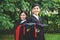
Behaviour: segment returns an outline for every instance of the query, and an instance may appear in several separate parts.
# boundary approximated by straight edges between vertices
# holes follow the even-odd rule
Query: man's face
[[[37,15],[39,14],[40,10],[39,6],[35,6],[32,10],[32,14],[33,13]]]

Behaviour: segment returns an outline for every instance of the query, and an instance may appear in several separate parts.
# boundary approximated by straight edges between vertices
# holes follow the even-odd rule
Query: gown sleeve
[[[19,40],[20,30],[22,25],[18,25],[15,31],[16,31],[15,36],[16,34],[15,39],[15,40]]]

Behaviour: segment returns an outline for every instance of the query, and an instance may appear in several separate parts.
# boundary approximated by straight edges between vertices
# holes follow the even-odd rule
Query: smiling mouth
[[[40,11],[36,11],[34,12],[38,12]]]
[[[38,12],[40,11],[36,11],[34,12]]]

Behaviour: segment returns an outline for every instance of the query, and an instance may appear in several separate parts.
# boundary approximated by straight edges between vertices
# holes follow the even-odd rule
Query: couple
[[[30,28],[32,29],[27,29],[31,31],[27,32],[26,28],[22,26],[22,24],[27,23],[28,23],[28,20],[30,24],[30,22],[33,23],[38,23],[42,24],[42,21],[40,17],[39,16],[40,9],[39,4],[33,4],[32,7],[32,15],[27,21],[28,13],[26,11],[22,11],[20,14],[19,19],[20,17],[18,25],[16,28],[16,31],[15,40],[45,40],[44,37],[44,28],[42,27],[39,28],[39,26],[36,28],[35,27],[35,31],[37,29],[39,32],[36,32],[37,35],[35,35],[34,29]],[[40,30],[41,31],[39,31],[39,30]]]

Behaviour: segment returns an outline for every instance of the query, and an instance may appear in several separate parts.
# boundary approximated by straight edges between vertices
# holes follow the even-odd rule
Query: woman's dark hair
[[[27,14],[26,15],[27,17],[28,13],[27,11],[21,11],[19,15],[21,15],[23,13]]]
[[[35,6],[39,6],[40,7],[38,3],[34,3],[32,6],[32,10]]]

